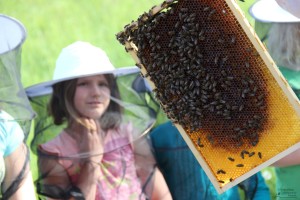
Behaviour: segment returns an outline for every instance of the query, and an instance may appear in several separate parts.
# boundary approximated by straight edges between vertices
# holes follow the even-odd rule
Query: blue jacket
[[[213,186],[205,173],[178,131],[175,126],[174,127],[170,121],[159,126],[152,131],[150,135],[158,165],[164,176],[174,200],[229,200],[239,200],[240,198],[238,186],[236,186],[219,195]],[[270,200],[270,194],[269,189],[260,173],[258,173],[239,184],[240,189],[244,190],[245,192],[246,199],[265,200]]]

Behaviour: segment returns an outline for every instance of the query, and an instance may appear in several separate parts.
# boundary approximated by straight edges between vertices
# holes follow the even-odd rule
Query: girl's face
[[[105,79],[104,75],[96,75],[94,76],[84,77],[77,80],[75,93],[74,98],[74,102],[75,108],[79,114],[83,117],[85,117],[93,119],[98,119],[101,117],[108,107],[110,102],[110,89],[108,83],[109,82]]]

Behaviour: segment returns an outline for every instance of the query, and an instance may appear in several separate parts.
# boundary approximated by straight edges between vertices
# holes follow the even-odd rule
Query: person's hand
[[[100,164],[102,160],[103,156],[104,135],[101,130],[99,122],[96,119],[84,118],[83,117],[80,119],[81,123],[74,122],[71,126],[71,128],[75,134],[75,137],[79,147],[79,155],[82,159],[80,160],[82,163],[79,176],[77,182],[76,187],[78,187],[84,195],[85,199],[95,199],[96,193],[97,184],[101,175]]]
[[[79,149],[83,156],[86,162],[90,162],[99,164],[101,162],[103,155],[103,146],[104,134],[102,134],[102,130],[101,130],[99,122],[97,120],[85,118],[81,118],[82,123],[85,125],[77,124],[75,128],[73,125],[72,129],[76,128],[75,131],[77,134]]]
[[[280,6],[281,7],[285,10],[287,11],[296,17],[300,18],[300,0],[276,0],[276,1]]]

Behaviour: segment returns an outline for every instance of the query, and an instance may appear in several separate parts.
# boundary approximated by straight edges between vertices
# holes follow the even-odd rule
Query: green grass
[[[163,0],[47,0],[28,0],[24,1],[12,0],[0,0],[0,13],[8,15],[17,19],[23,23],[27,31],[27,38],[22,48],[22,82],[25,87],[44,81],[51,79],[55,65],[55,61],[59,54],[62,48],[73,42],[78,40],[87,41],[105,50],[112,62],[116,67],[120,67],[134,65],[135,63],[129,54],[125,52],[124,47],[115,39],[115,34],[122,30],[125,25],[138,18],[144,11],[148,11],[152,6],[161,3]],[[274,192],[274,174],[272,168],[267,168],[266,171],[270,171],[272,178],[266,181]],[[236,2],[246,11],[250,5],[255,0],[246,0],[246,3]],[[33,155],[32,160],[32,169],[36,175],[35,157]],[[249,20],[250,16],[246,13]],[[255,22],[251,19],[251,23]]]

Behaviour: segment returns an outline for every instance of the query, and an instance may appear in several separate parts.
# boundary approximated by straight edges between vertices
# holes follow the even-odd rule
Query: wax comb
[[[299,109],[299,103],[297,98],[282,75],[234,0],[181,0],[173,1],[169,0],[151,8],[148,12],[144,12],[138,19],[125,26],[123,30],[116,35],[118,40],[132,56],[137,66],[141,68],[141,73],[149,82],[158,101],[168,117],[178,129],[218,192],[221,193],[244,180],[299,147],[300,136]]]

